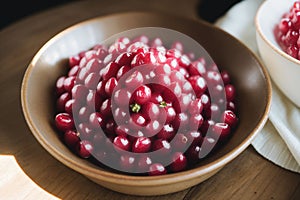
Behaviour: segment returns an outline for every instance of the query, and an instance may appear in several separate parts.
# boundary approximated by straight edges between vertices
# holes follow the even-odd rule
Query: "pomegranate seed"
[[[167,64],[163,64],[165,65],[160,65],[155,68],[154,71],[155,74],[163,74],[167,75],[171,74],[171,67]]]
[[[231,130],[229,125],[225,123],[215,123],[217,124],[213,125],[212,132],[213,136],[211,136],[215,139],[220,141],[221,142],[222,142],[228,138],[230,134]]]
[[[187,146],[191,144],[190,143],[189,139],[186,135],[181,133],[177,133],[173,140],[172,140],[171,144],[173,145],[173,149],[176,151],[184,151]]]
[[[120,66],[129,65],[131,62],[134,56],[134,54],[133,53],[125,52],[121,54],[115,59],[115,63],[119,65]]]
[[[185,113],[179,113],[179,115],[178,113],[172,123],[173,126],[176,130],[180,127],[184,129],[187,128],[187,127],[189,123],[189,116]]]
[[[129,128],[125,125],[120,125],[115,128],[115,133],[119,136],[127,137],[125,136],[129,135]]]
[[[89,119],[89,117],[91,113],[91,111],[88,107],[84,106],[80,108],[77,116],[75,115],[73,116],[78,117],[79,121],[82,122],[87,122]]]
[[[192,63],[188,66],[188,71],[191,76],[201,75],[202,76],[206,74],[206,69],[203,63],[199,61],[196,61]]]
[[[102,48],[100,49],[95,49],[96,51],[96,55],[98,59],[103,61],[103,65],[104,63],[104,61],[106,57],[108,54],[107,50]]]
[[[133,113],[131,116],[130,120],[130,124],[134,127],[131,128],[134,128],[138,129],[142,127],[146,126],[146,122],[147,122],[145,118],[145,116],[144,118],[141,114],[137,113]]]
[[[126,137],[122,136],[118,135],[120,136],[115,137],[113,143],[115,147],[116,150],[119,151],[121,149],[125,151],[129,151],[131,147],[130,143]]]
[[[86,140],[82,140],[84,141],[80,141],[77,145],[77,152],[80,157],[84,158],[88,158],[90,157],[92,152],[93,152],[93,146],[91,142]]]
[[[198,97],[199,97],[206,91],[207,87],[206,82],[204,78],[200,76],[192,76],[188,79],[191,84],[192,87],[197,96]]]
[[[162,139],[167,140],[171,140],[175,135],[176,134],[172,125],[168,124],[164,125],[162,129],[157,133],[156,137]]]
[[[128,111],[126,112],[125,108],[126,110],[126,108],[117,107],[113,112],[113,117],[117,124],[123,124],[127,123],[129,119],[129,115],[130,115]]]
[[[100,72],[101,77],[102,75],[103,80],[107,80],[112,77],[115,77],[119,69],[119,65],[118,64],[114,62],[109,62],[111,63],[107,64],[105,68],[103,68]]]
[[[223,114],[224,123],[227,123],[228,124],[233,128],[237,125],[238,119],[234,112],[231,110],[225,110]]]
[[[182,55],[178,60],[180,61],[178,61],[180,66],[184,68],[188,68],[188,67],[191,63],[191,62],[187,55]]]
[[[187,165],[187,160],[184,154],[180,152],[176,152],[173,154],[172,161],[173,161],[170,166],[170,169],[174,172],[182,171],[182,170],[186,169]]]
[[[166,122],[164,123],[170,123],[174,120],[176,116],[176,112],[174,108],[171,106],[165,106],[164,108],[166,115]]]
[[[296,44],[297,44],[297,43],[299,36],[299,31],[291,30],[289,30],[285,36],[285,41],[284,41],[286,45],[286,46],[290,46]]]
[[[213,139],[215,138],[207,137],[208,136],[204,137],[203,142],[201,146],[201,147],[200,151],[198,155],[200,159],[205,157],[211,153],[216,147],[217,143],[217,140]]]
[[[144,104],[150,100],[151,96],[151,90],[148,86],[144,85],[141,85],[141,86],[137,88],[134,92],[132,96],[134,102],[141,105]]]
[[[235,92],[236,94],[235,87],[233,85],[229,84],[225,86],[225,90],[226,96],[227,101],[233,101],[235,98]]]
[[[109,79],[108,80],[105,85],[105,91],[108,97],[111,97],[114,90],[118,83],[116,79],[116,78],[113,77]]]
[[[234,103],[232,102],[227,102],[227,106],[226,107],[227,109],[232,111],[235,112],[236,112],[236,107]]]
[[[203,123],[204,119],[202,115],[199,113],[200,114],[195,114],[190,117],[190,127],[191,129],[195,129],[196,127],[196,129],[200,128]]]
[[[283,18],[279,24],[279,28],[281,32],[285,35],[291,27],[292,25],[291,21],[289,20],[291,19],[285,18],[284,19]]]
[[[300,25],[300,12],[298,11],[294,13],[292,20],[293,25],[294,29],[298,29],[299,31]]]
[[[80,133],[80,139],[83,140],[90,140],[92,137],[94,133],[92,129],[89,124],[84,122],[85,123],[80,123],[77,128],[78,128],[78,132]]]
[[[101,69],[105,66],[104,65],[102,61],[98,59],[93,59],[89,61],[88,62],[85,67],[87,69],[88,73],[94,73],[99,74]]]
[[[130,170],[134,169],[135,165],[136,165],[136,161],[135,157],[131,156],[124,154],[126,155],[121,155],[120,158],[120,165],[121,169],[127,171],[132,171]]]
[[[157,62],[160,64],[165,64],[167,60],[166,56],[165,56],[164,52],[160,51],[156,52],[153,53],[153,54],[156,59],[156,63]]]
[[[97,86],[98,82],[100,78],[101,77],[97,74],[95,73],[91,73],[85,78],[84,83],[86,87],[92,90],[95,90]]]
[[[159,38],[155,38],[151,43],[152,44],[149,46],[154,47],[162,46],[163,44],[162,40]]]
[[[148,174],[151,176],[154,176],[166,174],[167,172],[165,168],[162,164],[158,163],[153,163],[155,164],[150,165]]]
[[[171,80],[169,76],[161,74],[160,74],[155,77],[154,83],[155,83],[157,84],[152,84],[152,87],[154,91],[158,92],[162,92],[164,89],[169,87],[171,83]]]
[[[76,144],[80,142],[79,133],[72,130],[69,130],[65,132],[64,135],[64,141],[69,147],[74,148],[76,147],[74,146],[78,145]]]
[[[162,96],[160,95],[162,94],[156,93],[152,93],[152,95],[150,101],[151,102],[155,103],[156,104],[160,104],[163,100]]]
[[[59,95],[65,92],[64,83],[64,82],[66,78],[67,77],[63,76],[59,78],[58,77],[56,84],[56,94]]]
[[[117,73],[116,78],[118,80],[131,69],[130,68],[128,65],[125,65],[123,66],[119,69]]]
[[[168,89],[164,90],[163,96],[167,97],[168,98],[172,98],[174,96],[175,96],[174,98],[180,98],[182,93],[182,90],[180,85],[178,84],[180,83],[174,82],[172,83],[171,84]]]
[[[116,124],[114,120],[112,119],[108,119],[106,122],[105,126],[105,130],[108,136],[112,136],[116,134],[115,133],[114,131],[116,127]]]
[[[179,99],[178,101],[174,101],[172,104],[174,108],[176,113],[185,112],[191,113],[189,112],[192,110],[188,110],[191,108],[189,108],[192,100],[190,95],[182,94]],[[192,112],[194,112],[193,110]]]
[[[216,123],[212,120],[204,120],[199,130],[200,130],[200,131],[202,135],[202,136],[206,136],[207,133],[210,128],[211,130],[212,126]]]
[[[98,83],[96,88],[97,94],[101,95],[103,98],[107,98],[106,97],[105,87],[106,81],[102,80],[103,81],[99,81],[99,83]]]
[[[72,89],[71,94],[72,92],[72,98],[83,103],[82,101],[85,101],[86,99],[87,94],[88,96],[89,90],[83,85],[77,84],[79,85],[75,85]]]
[[[222,71],[221,73],[221,77],[223,81],[223,84],[226,85],[230,83],[231,82],[229,74],[227,71]]]
[[[145,136],[150,137],[154,136],[155,135],[162,129],[163,125],[163,123],[159,120],[160,121],[156,120],[153,120],[148,123],[143,131]]]
[[[172,57],[170,58],[180,58],[182,55],[181,51],[175,48],[171,48],[173,49],[168,50],[166,54],[166,57],[168,58]]]
[[[113,101],[114,99],[113,103],[115,103],[117,105],[121,107],[128,105],[129,102],[131,97],[131,93],[126,89],[121,88],[123,89],[116,90],[113,95]]]
[[[71,98],[71,97],[70,93],[66,92],[66,93],[61,94],[59,98],[57,99],[56,108],[57,106],[57,111],[62,112],[64,111],[65,106],[66,102],[70,100]]]
[[[184,81],[182,85],[182,92],[186,94],[192,94],[193,88],[191,84],[189,83],[191,82],[185,81]]]
[[[74,56],[69,57],[69,65],[71,68],[79,64],[81,58],[79,57],[81,56],[76,55]]]
[[[75,85],[75,81],[76,77],[72,76],[71,77],[67,77],[64,81],[64,87],[65,91],[70,92],[74,86]]]
[[[105,137],[103,133],[98,132],[94,134],[92,138],[92,142],[95,149],[103,149],[103,146],[105,141]]]
[[[126,78],[125,83],[126,87],[133,89],[134,89],[138,86],[140,86],[143,82],[144,81],[143,76],[141,73],[142,72],[136,71],[134,71],[131,75]]]
[[[191,145],[185,153],[186,156],[189,163],[190,164],[192,165],[198,162],[199,160],[199,154],[201,150],[201,147],[197,145],[192,145],[192,147]]]
[[[145,49],[148,47],[147,45],[139,41],[133,43],[127,47],[127,52],[139,53],[138,52],[138,50]],[[141,52],[144,53],[144,52],[145,51]]]
[[[78,108],[78,106],[74,106],[75,103],[76,105],[75,101],[76,103],[75,99],[71,99],[69,100],[65,103],[65,107],[64,108],[65,112],[71,115],[73,115],[73,112],[78,111],[80,110],[77,110]]]
[[[86,102],[87,106],[88,107],[94,110],[99,110],[100,108],[100,106],[102,102],[101,96],[97,93],[94,91],[90,90],[86,98]]]
[[[190,131],[185,134],[185,135],[188,139],[188,140],[192,142],[192,145],[197,145],[201,144],[201,143],[203,139],[201,133],[198,131],[193,131],[195,130],[191,131]]]
[[[100,108],[100,113],[104,116],[111,116],[112,112],[111,114],[112,110],[111,112],[111,99],[107,99],[104,101],[103,102]]]
[[[188,110],[190,115],[194,115],[199,114],[203,111],[204,107],[203,102],[202,104],[202,99],[198,98],[195,98],[197,99],[191,101],[189,105]]]
[[[151,140],[149,138],[145,137],[140,137],[138,138],[133,142],[132,147],[132,152],[137,153],[144,153],[149,152],[149,151],[151,148]]]
[[[148,156],[141,156],[138,161],[137,166],[139,172],[148,172],[148,170],[149,168],[152,163],[152,161],[150,157]]]
[[[181,42],[177,41],[178,42],[174,42],[171,46],[171,49],[176,49],[181,52],[183,52],[184,48],[183,49],[183,44]]]
[[[137,53],[133,58],[131,62],[131,66],[134,67],[142,65],[146,63],[145,59],[146,61],[145,54],[143,53]]]
[[[288,54],[293,57],[297,59],[298,57],[299,50],[297,46],[295,45],[291,45],[293,46],[289,46],[286,51],[287,51]]]
[[[86,68],[83,68],[79,69],[77,76],[76,83],[84,84],[85,78],[86,78],[88,74],[88,70]]]
[[[132,40],[134,41],[131,42],[135,43],[133,42],[143,42],[141,43],[147,44],[149,42],[149,38],[146,36],[144,35],[140,35],[142,36],[139,36]]]
[[[106,124],[104,118],[101,114],[102,113],[97,112],[95,112],[91,114],[90,113],[89,120],[90,123],[93,129],[94,128],[96,129],[100,127],[103,128],[105,125]]]
[[[69,78],[70,77],[73,76],[77,76],[78,73],[80,68],[79,67],[77,64],[76,66],[72,67],[68,73]]]
[[[64,131],[73,130],[74,128],[74,123],[73,119],[69,114],[65,113],[60,113],[56,115],[55,120],[56,127],[61,131],[66,132]]]
[[[208,71],[206,75],[206,80],[209,84],[218,85],[216,84],[221,84],[222,82],[222,78],[220,73],[215,71]]]
[[[159,155],[162,156],[168,156],[171,152],[171,146],[169,142],[167,140],[163,139],[159,139],[155,140],[152,146],[152,151],[158,151],[159,149]]]
[[[203,107],[204,111],[205,110],[209,109],[211,105],[210,98],[205,94],[204,94],[200,97]]]
[[[178,70],[179,68],[179,63],[177,59],[178,58],[170,57],[168,58],[167,59],[165,63],[169,65],[170,66],[172,70]]]
[[[145,103],[142,107],[141,113],[145,116],[147,120],[151,120],[158,119],[160,115],[160,110],[161,110],[159,106],[158,105],[154,103],[149,101],[150,102]]]

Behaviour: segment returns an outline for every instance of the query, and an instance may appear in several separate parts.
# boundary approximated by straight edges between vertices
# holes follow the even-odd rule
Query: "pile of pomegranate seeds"
[[[300,45],[299,33],[300,27],[300,1],[295,1],[289,12],[286,13],[282,16],[281,20],[276,26],[274,31],[275,37],[277,41],[280,46],[286,53],[295,58],[299,60],[300,60],[300,51],[299,53]]]
[[[228,139],[237,125],[238,119],[236,114],[235,99],[235,88],[231,83],[229,74],[225,71],[220,72],[215,64],[208,65],[203,57],[197,59],[193,53],[185,53],[183,44],[177,41],[172,44],[169,49],[163,45],[163,41],[159,38],[151,40],[144,35],[131,40],[125,37],[120,38],[107,48],[102,45],[96,45],[92,48],[69,58],[69,70],[67,75],[58,78],[56,83],[57,103],[57,114],[55,118],[56,127],[59,131],[65,144],[80,157],[98,161],[98,164],[102,164],[119,171],[145,175],[159,175],[181,171],[192,167],[201,159]]]

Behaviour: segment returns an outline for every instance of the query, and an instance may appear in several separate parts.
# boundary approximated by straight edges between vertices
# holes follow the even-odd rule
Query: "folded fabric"
[[[281,92],[273,83],[273,89],[272,104],[268,122],[252,143],[257,152],[274,163],[284,168],[300,173],[300,109],[298,108],[288,99]],[[256,32],[254,23],[254,19],[258,8],[263,1],[264,0],[244,0],[233,7],[223,16],[216,21],[215,25],[231,34],[237,38],[247,46],[255,53],[259,56],[256,41]]]

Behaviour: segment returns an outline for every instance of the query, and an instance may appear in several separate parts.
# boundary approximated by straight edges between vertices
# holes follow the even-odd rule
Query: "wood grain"
[[[300,175],[283,169],[264,159],[250,147],[236,159],[214,176],[201,184],[181,192],[163,196],[143,197],[136,197],[117,193],[101,187],[63,165],[43,149],[31,134],[23,116],[20,103],[20,90],[22,78],[27,66],[34,55],[42,45],[54,35],[67,27],[83,20],[102,15],[124,11],[151,10],[176,14],[197,19],[196,8],[197,0],[180,1],[166,0],[153,0],[149,1],[133,0],[122,1],[118,0],[87,0],[85,1],[78,1],[37,14],[24,19],[0,31],[0,92],[1,96],[0,103],[0,199],[95,199],[108,200],[121,199],[125,200],[134,199],[193,199],[294,199],[300,199]]]

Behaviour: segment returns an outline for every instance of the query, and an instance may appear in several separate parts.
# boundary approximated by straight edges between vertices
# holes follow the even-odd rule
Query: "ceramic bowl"
[[[170,15],[153,13],[130,12],[103,16],[88,20],[68,28],[52,38],[39,50],[32,60],[24,76],[21,93],[23,113],[28,124],[33,134],[43,147],[60,162],[102,186],[118,192],[136,195],[160,195],[180,191],[200,183],[215,174],[247,148],[255,136],[264,125],[267,119],[270,108],[271,94],[271,86],[269,77],[265,68],[250,50],[233,37],[218,28],[203,22]],[[238,127],[229,141],[214,153],[191,169],[176,173],[158,176],[138,176],[115,173],[104,169],[76,156],[60,140],[53,124],[55,114],[53,88],[58,77],[65,73],[63,69],[68,57],[89,48],[110,36],[120,32],[139,27],[162,27],[178,31],[191,37],[202,45],[211,55],[215,62],[230,73],[232,81],[236,86],[237,94],[237,107],[240,121]]]
[[[288,12],[290,8],[293,4],[294,0],[283,1],[277,0],[266,0],[260,7],[258,11],[255,19],[256,29],[256,35],[259,52],[266,66],[271,77],[274,82],[278,87],[294,104],[300,107],[300,94],[299,90],[300,80],[300,61],[290,56],[282,50],[276,40],[274,35],[274,31],[275,25],[279,23],[281,18],[284,13]]]

